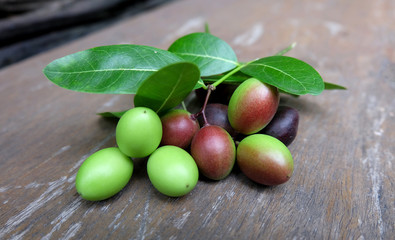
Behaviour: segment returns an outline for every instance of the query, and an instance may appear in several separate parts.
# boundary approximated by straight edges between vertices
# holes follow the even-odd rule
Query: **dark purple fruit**
[[[279,106],[277,111],[275,115],[271,121],[260,133],[269,135],[274,137],[278,139],[282,142],[287,146],[291,144],[294,140],[297,134],[299,119],[299,115],[297,110],[291,107],[287,106]]]
[[[208,101],[210,103],[215,103],[228,104],[231,97],[233,93],[238,86],[237,84],[221,84],[217,86],[215,90],[211,92],[210,97]],[[207,92],[208,91],[201,88],[196,90],[195,90],[197,98],[199,99],[201,103],[203,103],[205,99]]]
[[[211,103],[213,104],[208,104],[205,109],[205,114],[207,121],[210,125],[215,125],[219,126],[223,128],[233,137],[236,133],[234,129],[231,126],[228,119],[228,106],[224,104],[216,103]],[[199,123],[202,128],[204,126],[204,122],[203,117],[201,114],[198,119]]]
[[[224,178],[229,175],[235,163],[236,151],[235,145],[233,140],[226,130],[218,126],[212,125],[207,125],[199,130],[192,140],[191,147],[191,154],[195,161],[201,173],[208,178],[215,180],[219,180]]]
[[[250,179],[255,182],[269,186],[282,184],[288,181],[292,175],[293,171],[293,161],[291,153],[283,143],[277,139],[268,135],[260,134],[254,134],[245,138],[238,144],[237,151],[237,163],[241,171]]]
[[[161,117],[162,126],[163,132],[161,143],[161,145],[170,145],[177,146],[181,148],[187,148],[190,144],[194,136],[200,128],[198,121],[192,118],[190,113],[184,110],[180,109],[176,109],[170,111]]]

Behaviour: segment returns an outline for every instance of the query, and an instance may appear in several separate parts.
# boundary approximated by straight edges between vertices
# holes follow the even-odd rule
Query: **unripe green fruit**
[[[210,179],[217,180],[223,179],[229,175],[235,163],[236,151],[235,145],[233,140],[227,131],[220,127],[215,125],[208,125],[199,130],[199,131],[194,137],[191,144],[191,154],[196,162],[201,173]]]
[[[200,128],[199,124],[197,120],[192,118],[191,114],[188,111],[180,109],[171,110],[161,117],[163,133],[161,145],[171,145],[180,147],[185,149],[185,148],[189,147],[193,137]]]
[[[237,163],[244,174],[250,179],[258,183],[266,185],[278,185],[284,183],[289,180],[293,172],[293,161],[291,153],[285,145],[279,140],[268,135],[260,134],[254,134],[243,139],[239,144],[237,148]]]
[[[159,116],[151,109],[144,107],[136,107],[125,112],[120,119],[116,128],[116,142],[122,152],[127,155],[134,158],[141,158],[150,155],[159,146],[162,136],[162,125]]]
[[[123,189],[130,179],[133,172],[133,163],[129,157],[124,154],[117,148],[106,148],[96,152],[87,158],[78,170],[75,183],[77,191],[84,199],[92,201],[100,201],[111,197]]]
[[[181,148],[169,145],[158,148],[149,158],[147,164],[147,170],[149,178],[154,187],[160,192],[165,195],[173,197],[177,197],[185,195],[194,189],[198,181],[199,175],[197,166],[194,160],[190,154]]]
[[[258,132],[266,126],[271,120],[275,114],[279,103],[279,93],[277,88],[261,82],[254,78],[249,78],[239,85],[232,95],[228,107],[228,116],[231,126],[237,131],[243,134],[247,135]]]

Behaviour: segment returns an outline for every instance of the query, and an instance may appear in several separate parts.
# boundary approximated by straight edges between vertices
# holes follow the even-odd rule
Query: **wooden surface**
[[[224,1],[203,0],[199,1],[176,1],[54,50],[9,67],[0,71],[0,239],[231,239],[395,239],[395,166],[394,162],[395,116],[395,2],[390,0],[372,1],[367,0],[333,1]],[[107,201],[89,202],[82,200],[76,192],[74,185],[76,171],[86,157],[104,147],[115,146],[114,131],[117,122],[97,117],[95,113],[103,111],[117,111],[131,106],[131,96],[98,95],[78,93],[59,88],[47,80],[41,72],[44,66],[56,58],[95,46],[122,43],[142,44],[166,48],[179,36],[194,31],[203,31],[206,20],[210,25],[212,33],[227,41],[236,51],[241,61],[271,55],[295,41],[299,44],[288,54],[310,63],[319,71],[326,81],[345,85],[349,91],[326,91],[321,96],[284,97],[282,102],[297,108],[301,114],[298,136],[290,147],[295,163],[294,175],[286,184],[275,187],[264,187],[253,183],[236,170],[227,179],[217,182],[201,180],[189,195],[179,198],[169,198],[160,194],[151,185],[145,172],[145,162],[136,160],[134,174],[131,181],[122,192]]]

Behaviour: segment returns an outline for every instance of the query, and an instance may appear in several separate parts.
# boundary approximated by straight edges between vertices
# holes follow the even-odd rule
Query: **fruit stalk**
[[[206,117],[205,112],[206,107],[208,103],[208,102],[211,92],[215,90],[215,86],[211,85],[207,85],[207,92],[204,103],[200,111],[191,116],[194,120],[197,120],[200,115],[202,115],[204,124],[202,125],[205,126],[209,125],[209,124]]]

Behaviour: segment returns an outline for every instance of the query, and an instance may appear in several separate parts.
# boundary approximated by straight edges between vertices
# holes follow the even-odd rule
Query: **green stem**
[[[296,42],[294,42],[286,48],[276,53],[275,56],[281,56],[285,54],[291,50],[296,46]]]
[[[210,84],[214,87],[216,87],[224,81],[235,73],[239,71],[241,69],[249,64],[250,62],[246,63],[241,64],[235,68],[231,71],[229,72],[221,78],[216,81],[212,84]]]
[[[201,82],[200,79],[198,83],[202,86],[202,87],[205,91],[206,90],[208,89],[203,80]]]
[[[210,31],[208,23],[206,21],[205,26],[205,33],[209,33],[210,35]]]

